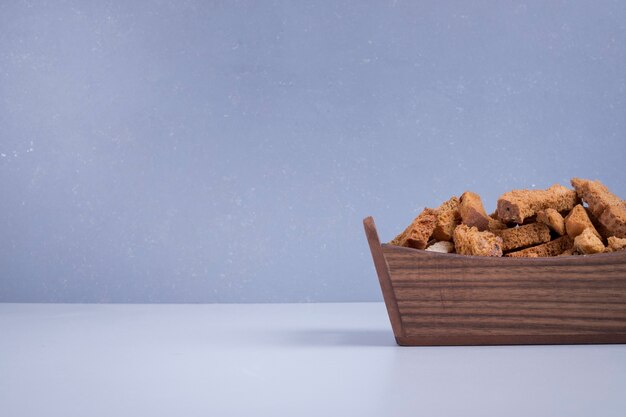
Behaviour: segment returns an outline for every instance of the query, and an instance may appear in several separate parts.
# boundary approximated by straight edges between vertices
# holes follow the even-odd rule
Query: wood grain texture
[[[402,328],[402,324],[397,301],[392,286],[388,266],[385,259],[374,221],[372,217],[368,217],[363,220],[366,235],[373,259],[386,306],[396,341],[398,337],[404,337],[404,332]]]
[[[626,343],[626,251],[598,255],[542,258],[488,258],[429,252],[383,244],[381,248],[385,268],[383,277],[379,276],[388,311],[397,311],[401,323],[393,328],[396,341],[401,345],[549,344],[598,343]],[[376,263],[375,252],[379,253],[374,241],[368,239]],[[377,237],[373,220],[370,225]]]

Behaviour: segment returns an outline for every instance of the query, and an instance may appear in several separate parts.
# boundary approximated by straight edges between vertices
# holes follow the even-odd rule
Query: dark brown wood
[[[402,326],[401,318],[399,313],[398,306],[392,286],[388,268],[373,218],[369,216],[363,220],[366,235],[383,295],[395,338],[404,337]]]
[[[384,244],[380,244],[373,220],[367,217],[364,222],[369,242],[397,343],[401,345],[464,345],[626,343],[626,251],[595,255],[541,258],[495,258],[436,253]]]

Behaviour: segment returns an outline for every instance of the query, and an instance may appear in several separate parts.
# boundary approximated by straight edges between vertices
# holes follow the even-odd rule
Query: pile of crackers
[[[490,215],[486,213],[480,196],[467,190],[460,198],[453,197],[435,209],[425,208],[402,233],[392,240],[390,244],[438,252],[477,256],[538,257],[588,255],[626,249],[626,202],[612,193],[600,181],[572,178],[573,190],[558,184],[552,186],[545,190],[515,190],[505,193],[498,199],[496,212]]]

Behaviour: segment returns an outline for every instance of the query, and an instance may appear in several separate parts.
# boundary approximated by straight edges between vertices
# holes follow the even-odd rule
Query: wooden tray
[[[468,256],[430,252],[380,243],[373,219],[369,217],[364,220],[365,230],[394,334],[397,344],[405,346],[451,345],[626,343],[626,251],[588,256],[576,256],[541,258],[503,258]]]

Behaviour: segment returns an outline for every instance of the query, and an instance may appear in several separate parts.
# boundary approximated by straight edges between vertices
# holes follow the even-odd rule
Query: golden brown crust
[[[612,206],[607,207],[600,216],[599,219],[600,224],[606,228],[609,234],[619,238],[626,238],[626,204],[621,203],[620,205]]]
[[[540,210],[537,214],[537,222],[545,224],[551,228],[555,232],[561,236],[565,234],[565,222],[563,216],[556,210],[552,208],[548,208],[544,210]]]
[[[518,251],[508,253],[504,256],[511,257],[542,257],[557,256],[569,249],[572,248],[573,240],[566,235],[546,243],[536,246]]]
[[[462,255],[493,256],[525,257],[567,256],[622,250],[626,248],[626,200],[622,200],[613,194],[600,182],[574,178],[570,180],[575,190],[555,184],[545,190],[514,190],[503,194],[498,200],[496,212],[487,216],[479,194],[467,191],[458,198],[453,196],[436,209],[425,208],[403,232],[394,238],[390,243],[396,245],[448,253],[455,251]],[[582,207],[581,198],[590,207]],[[552,236],[561,236],[551,241]]]
[[[429,208],[425,208],[404,231],[391,241],[390,244],[395,245],[421,249],[425,248],[434,229],[437,223],[437,211]]]
[[[581,199],[588,204],[589,208],[595,217],[598,219],[606,208],[613,205],[618,205],[622,203],[621,199],[609,191],[607,187],[598,180],[592,181],[592,180],[577,178],[573,178],[571,181],[572,186],[575,188],[576,192]]]
[[[567,233],[572,239],[575,238],[583,232],[584,230],[589,229],[599,238],[601,237],[593,225],[586,211],[583,206],[579,204],[574,207],[571,211],[565,218],[565,224]]]
[[[460,222],[459,206],[460,202],[457,197],[454,196],[437,208],[438,215],[437,216],[437,223],[432,235],[435,240],[442,241],[452,241],[454,229]]]
[[[576,192],[558,184],[554,184],[546,190],[515,190],[505,193],[498,199],[497,206],[497,211],[499,219],[503,222],[507,223],[512,222],[522,224],[525,219],[534,215],[541,210],[552,208],[558,211],[567,211],[572,209],[578,200]]]
[[[465,255],[484,256],[489,256],[498,257],[502,256],[502,239],[487,231],[479,231],[476,227],[472,227],[462,224],[455,228],[453,239],[455,247],[457,253]]]
[[[583,254],[590,254],[601,253],[605,251],[605,247],[599,237],[595,234],[593,230],[589,228],[587,228],[574,239],[574,249],[579,252]]]
[[[579,196],[587,203],[592,214],[598,219],[599,223],[607,229],[606,233],[610,236],[616,236],[621,238],[626,237],[626,204],[598,180],[594,181],[578,178],[573,178],[571,182]]]
[[[588,216],[596,230],[600,235],[604,243],[605,242],[606,242],[608,238],[611,234],[606,227],[601,224],[597,218],[596,218],[588,207],[585,207],[585,211],[586,211]]]
[[[498,220],[492,218],[486,214],[482,201],[479,195],[470,191],[466,191],[461,195],[459,208],[459,212],[461,217],[462,223],[470,227],[476,227],[479,231],[492,230],[497,230],[507,228],[504,224]]]
[[[503,251],[509,251],[520,248],[531,246],[550,241],[551,237],[549,228],[547,225],[540,223],[534,223],[526,225],[492,232],[497,236],[501,237],[503,241]]]

